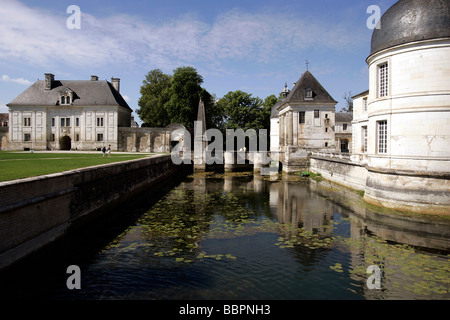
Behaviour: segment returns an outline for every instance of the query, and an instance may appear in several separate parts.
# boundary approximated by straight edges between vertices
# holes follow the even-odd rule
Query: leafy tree
[[[233,92],[229,92],[217,102],[217,108],[223,112],[224,116],[224,128],[229,129],[235,129],[240,128],[244,130],[253,129],[257,130],[262,129],[270,129],[270,120],[271,110],[274,104],[278,102],[278,100],[275,95],[268,96],[264,101],[258,97],[254,97],[250,94],[239,90]]]
[[[279,101],[281,100],[274,95],[269,95],[264,101],[263,108],[261,112],[261,118],[262,128],[269,130],[270,130],[270,119],[272,111],[273,106]]]
[[[170,99],[170,94],[169,90],[171,86],[172,76],[165,74],[159,69],[153,69],[147,75],[140,90],[141,96],[138,103],[140,108],[137,112],[140,118],[144,122],[143,126],[162,127],[169,125],[170,123],[165,105]]]
[[[263,101],[257,97],[252,97],[251,94],[238,90],[239,91],[229,92],[217,102],[219,108],[224,111],[225,125],[225,129],[235,129],[240,128],[244,130],[251,129],[259,129],[261,125],[259,122],[260,118],[259,114],[262,108]]]
[[[169,88],[170,99],[166,104],[166,108],[168,116],[172,123],[179,123],[188,128],[193,127],[194,122],[197,118],[197,114],[200,97],[204,93],[201,85],[203,82],[202,76],[197,73],[196,69],[189,67],[179,67],[174,72],[170,89]]]

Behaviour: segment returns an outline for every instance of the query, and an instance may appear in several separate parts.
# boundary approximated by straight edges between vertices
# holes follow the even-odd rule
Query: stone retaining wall
[[[170,156],[159,156],[75,170],[54,174],[0,183],[0,268],[6,267],[17,260],[42,247],[67,233],[71,227],[82,224],[101,210],[124,201],[129,197],[144,189],[169,177],[178,174],[187,167],[173,165]]]

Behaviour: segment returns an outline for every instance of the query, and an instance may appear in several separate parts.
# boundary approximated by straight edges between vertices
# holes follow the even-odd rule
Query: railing
[[[334,159],[346,160],[350,160],[351,154],[349,153],[340,153],[326,152],[322,152],[312,151],[311,154],[311,156],[315,156],[320,157]]]

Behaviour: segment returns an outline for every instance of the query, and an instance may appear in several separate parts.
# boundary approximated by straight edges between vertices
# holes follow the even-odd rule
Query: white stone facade
[[[9,104],[9,138],[7,150],[96,150],[110,146],[112,150],[119,150],[119,127],[131,127],[131,110],[119,93],[119,79],[113,78],[111,82],[105,81],[98,81],[98,77],[92,76],[91,81],[69,81],[55,80],[53,74],[46,74],[43,81],[38,81],[20,95]]]
[[[448,176],[450,169],[450,39],[433,39],[403,44],[374,53],[367,59],[370,74],[369,91],[355,97],[354,104],[352,159],[357,163],[365,165],[368,171],[365,198],[369,202],[383,206],[413,211],[437,213],[444,212],[450,208],[448,193],[450,186]],[[379,70],[387,66],[387,72]]]

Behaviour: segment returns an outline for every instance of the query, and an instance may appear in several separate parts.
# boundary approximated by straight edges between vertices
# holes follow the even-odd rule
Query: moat
[[[386,221],[378,225],[366,220],[371,214],[361,214],[362,208],[357,195],[342,196],[342,192],[293,175],[258,176],[246,172],[225,174],[216,173],[196,174],[155,188],[89,225],[0,273],[1,299],[149,299],[172,300],[176,299],[219,300],[259,299],[272,300],[322,299],[449,299],[450,273],[448,230],[448,219],[437,217],[436,230],[431,226],[426,232],[403,230],[397,225],[390,229]],[[81,271],[81,290],[69,290],[65,284],[69,275],[65,272],[69,265],[78,265]],[[367,271],[370,265],[380,269],[379,288],[370,287],[367,280],[374,274]]]

